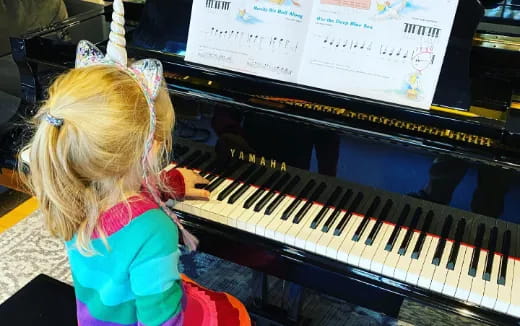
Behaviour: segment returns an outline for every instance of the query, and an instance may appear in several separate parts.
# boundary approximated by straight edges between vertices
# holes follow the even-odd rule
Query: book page
[[[208,0],[194,0],[192,10],[186,56],[186,60],[193,62],[268,78],[292,82],[296,82],[304,43],[306,36],[309,17],[311,10],[311,2],[307,0],[232,0],[228,1]]]
[[[310,18],[308,34],[298,79],[298,83],[348,94],[363,97],[425,109],[431,106],[457,7],[458,0],[313,0],[313,11]]]

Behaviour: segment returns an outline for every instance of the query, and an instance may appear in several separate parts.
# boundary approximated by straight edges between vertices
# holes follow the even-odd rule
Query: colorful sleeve
[[[178,247],[178,232],[177,228],[168,216],[163,211],[158,210],[147,222],[146,227],[142,230],[145,240],[130,267],[130,277],[131,287],[136,299],[138,325],[154,326],[158,325],[165,326],[181,325],[182,295],[182,288],[178,266],[178,262],[180,253]]]
[[[176,169],[172,169],[168,170],[161,171],[161,177],[165,183],[167,185],[171,188],[172,192],[167,194],[163,194],[163,198],[165,196],[167,197],[162,200],[166,200],[170,198],[179,199],[183,199],[185,196],[185,185],[184,178],[180,172]]]

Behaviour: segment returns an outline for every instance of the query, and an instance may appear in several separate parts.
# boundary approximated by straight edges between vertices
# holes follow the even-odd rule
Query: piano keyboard
[[[438,28],[420,25],[407,23],[404,23],[404,31],[405,35],[413,36],[417,36],[433,38],[438,38],[440,33],[440,29]]]
[[[412,198],[389,193],[292,168],[284,172],[236,160],[222,169],[218,166],[212,153],[177,145],[178,166],[194,169],[211,182],[206,188],[211,191],[210,201],[181,201],[173,203],[174,209],[264,237],[411,285],[512,316],[520,317],[520,269],[518,233],[516,225]]]

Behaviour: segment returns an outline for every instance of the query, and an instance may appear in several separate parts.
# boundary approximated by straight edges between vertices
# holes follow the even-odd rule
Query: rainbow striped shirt
[[[183,290],[178,269],[179,252],[178,243],[178,229],[171,219],[150,199],[143,197],[133,197],[128,205],[121,203],[104,212],[100,217],[100,222],[107,235],[108,249],[96,233],[91,243],[97,253],[93,256],[83,256],[75,246],[76,237],[66,243],[76,293],[78,322],[80,326],[123,326],[132,325],[161,326],[182,325],[183,316],[182,309]]]

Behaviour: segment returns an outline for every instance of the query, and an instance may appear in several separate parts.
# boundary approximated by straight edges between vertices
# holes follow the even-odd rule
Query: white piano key
[[[465,257],[467,253],[466,249],[469,248],[464,245],[460,244],[459,251],[457,256],[455,265],[453,270],[448,270],[446,276],[446,280],[443,287],[442,292],[444,294],[451,297],[455,296],[456,291],[459,283],[459,279],[464,276],[463,267]],[[466,273],[467,276],[467,270]]]
[[[347,262],[351,265],[358,267],[360,260],[366,247],[365,241],[367,238],[370,231],[373,227],[375,223],[375,219],[370,219],[361,237],[358,241],[352,241],[352,235],[349,239],[353,244],[349,254]]]
[[[227,224],[227,217],[220,213],[225,209],[228,204],[222,201],[217,200],[218,194],[223,190],[230,184],[234,181],[227,179],[210,194],[210,200],[203,205],[200,206],[201,214],[206,218],[219,223]]]
[[[389,251],[383,265],[382,274],[387,276],[390,277],[394,277],[394,272],[398,262],[400,256],[398,253],[399,248],[405,236],[407,230],[402,228],[401,229],[398,236],[396,241],[391,251]]]
[[[304,229],[310,229],[310,225],[315,216],[323,206],[317,204],[313,204],[309,209],[305,215],[298,224],[292,223],[291,227],[286,231],[284,242],[288,244],[297,246],[304,250],[305,246],[303,242],[303,246],[298,246],[296,242],[297,235]]]
[[[379,231],[374,241],[371,245],[367,245],[363,252],[361,259],[360,257],[359,267],[367,270],[371,270],[371,265],[374,258],[378,251],[379,250],[384,250],[384,246],[382,243],[387,241],[388,235],[387,237],[387,233],[390,228],[389,224],[382,223]],[[383,246],[382,248],[379,247]]]
[[[432,237],[428,252],[426,254],[425,260],[419,276],[418,285],[423,288],[428,289],[430,288],[431,281],[435,270],[435,265],[432,264],[432,262],[439,239],[438,237]],[[429,237],[431,236],[426,236]]]
[[[311,228],[312,221],[321,209],[324,206],[320,206],[319,205],[320,209],[316,210],[309,221],[305,222],[308,223],[303,225],[306,227],[302,227],[299,232],[295,236],[295,246],[315,252],[316,251],[309,248],[307,248],[307,240],[311,235],[312,233],[316,233],[321,232],[320,229],[324,222],[323,218],[321,222],[316,229]],[[329,212],[334,209],[328,208],[328,209],[323,216],[327,217]],[[315,249],[315,242],[313,246]]]
[[[520,318],[520,277],[517,276],[520,275],[520,262],[519,260],[515,260],[514,269],[514,273],[515,277],[513,279],[511,293],[511,298],[510,305],[508,309],[508,314]]]
[[[480,305],[483,297],[485,286],[485,280],[483,279],[483,275],[485,267],[486,256],[487,252],[483,250],[480,250],[480,256],[476,272],[476,276],[472,278],[472,283],[470,293],[467,301]]]
[[[411,259],[411,262],[407,272],[406,278],[406,282],[413,285],[417,285],[419,281],[420,274],[424,265],[425,265],[426,259],[431,249],[432,251],[431,244],[433,237],[429,236],[425,236],[423,245],[420,253],[418,259]],[[414,247],[411,251],[413,252]]]
[[[442,293],[446,279],[447,274],[448,270],[446,266],[448,261],[451,250],[453,245],[453,241],[446,241],[445,247],[442,253],[441,258],[439,265],[435,267],[435,269],[430,286],[430,290]]]
[[[281,215],[283,214],[283,211],[281,212],[280,217],[280,222],[276,230],[275,231],[275,238],[277,241],[284,242],[286,233],[287,233],[290,228],[294,225],[293,221],[294,217],[299,210],[304,205],[305,201],[300,201],[296,206],[292,213],[286,220],[281,219]],[[293,203],[295,199],[293,199]]]
[[[246,230],[247,231],[245,222],[242,218],[247,219],[245,218],[250,216],[250,212],[254,209],[247,209],[243,208],[244,202],[258,189],[252,186],[247,189],[237,201],[230,205],[234,208],[230,210],[225,214],[227,217],[228,225],[236,227],[242,230]]]
[[[515,274],[514,269],[515,271],[515,266],[516,260],[509,258],[506,271],[506,279],[504,285],[498,284],[498,292],[497,299],[495,305],[493,309],[503,313],[507,313],[510,306],[512,296],[513,280]]]
[[[317,245],[323,246],[319,249],[323,248],[323,256],[325,253],[326,247],[330,241],[330,236],[329,238],[328,233],[333,232],[332,228],[326,233],[321,230],[323,226],[327,220],[333,213],[335,209],[330,209],[325,215],[322,222],[317,228],[313,230],[305,241],[305,249],[313,252],[318,253]],[[338,215],[338,216],[334,224],[338,223],[341,218],[340,217],[345,213],[343,212]],[[326,237],[326,240],[323,240],[320,242],[322,236]]]
[[[466,252],[462,266],[462,269],[455,294],[455,297],[461,300],[466,301],[468,300],[469,294],[471,290],[472,280],[473,282],[473,277],[468,274],[470,268],[472,255],[473,253],[474,247],[466,246],[464,245]]]
[[[484,294],[480,305],[488,308],[493,309],[497,300],[498,294],[498,283],[499,269],[501,256],[493,253],[494,257],[493,259],[493,263],[490,277],[490,281],[485,281],[485,285]]]
[[[356,229],[362,221],[362,217],[353,213],[350,219],[340,235],[333,235],[331,240],[328,244],[326,251],[326,256],[333,258],[346,263],[348,256],[345,256],[353,245],[352,236]],[[340,253],[340,249],[342,246],[344,242],[346,245]],[[332,235],[334,233],[335,227],[329,231]]]
[[[280,218],[283,212],[290,204],[295,198],[291,196],[285,196],[283,200],[279,203],[277,207],[270,215],[266,215],[267,219],[264,220],[269,223],[264,225],[264,221],[261,221],[259,225],[265,229],[264,236],[271,239],[275,239],[276,231],[280,225],[285,222]]]
[[[406,251],[405,255],[400,255],[396,266],[394,272],[394,278],[405,282],[408,270],[412,262],[412,258],[411,258],[413,250],[419,237],[420,232],[414,231],[409,244]]]
[[[384,268],[384,263],[387,257],[389,252],[385,248],[387,243],[390,238],[393,231],[396,226],[392,224],[388,224],[384,223],[380,231],[386,230],[384,233],[384,237],[379,238],[379,244],[374,256],[373,255],[372,261],[369,269],[378,274],[382,274],[383,266]]]

